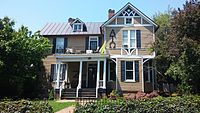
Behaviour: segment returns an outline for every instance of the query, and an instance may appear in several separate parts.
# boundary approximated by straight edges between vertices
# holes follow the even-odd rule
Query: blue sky
[[[17,28],[22,25],[27,26],[30,30],[35,32],[35,31],[39,30],[48,22],[65,22],[70,17],[79,18],[83,21],[88,22],[94,21],[95,22],[102,22],[106,21],[108,9],[115,9],[116,12],[128,2],[130,2],[136,7],[151,18],[157,12],[162,12],[167,10],[169,5],[174,8],[178,8],[178,7],[182,8],[182,6],[185,2],[185,0],[0,0],[1,5],[0,10],[0,18],[7,16],[15,20],[16,23],[15,28]]]

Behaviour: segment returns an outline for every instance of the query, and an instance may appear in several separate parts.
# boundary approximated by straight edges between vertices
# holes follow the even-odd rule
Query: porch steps
[[[79,89],[79,95],[78,93],[79,98],[96,98],[96,89],[94,88],[81,88],[83,89]],[[75,99],[76,97],[76,88],[71,88],[73,89],[64,89],[62,92],[61,99]]]
[[[86,98],[96,98],[96,89],[94,88],[83,88],[79,90],[79,97]]]
[[[61,99],[71,99],[76,98],[76,88],[72,88],[70,89],[64,89],[62,92]]]

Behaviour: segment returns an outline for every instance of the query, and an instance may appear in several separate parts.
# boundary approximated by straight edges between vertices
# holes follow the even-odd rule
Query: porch
[[[94,97],[92,98],[98,98],[98,94],[99,90],[105,90],[106,88],[106,66],[108,55],[92,54],[90,55],[70,55],[64,56],[66,55],[60,55],[56,56],[56,63],[57,61],[56,70],[56,74],[55,89],[57,97],[62,98],[75,98],[79,97],[88,98]],[[64,69],[63,71],[63,67],[65,67]],[[64,79],[59,79],[62,78]]]

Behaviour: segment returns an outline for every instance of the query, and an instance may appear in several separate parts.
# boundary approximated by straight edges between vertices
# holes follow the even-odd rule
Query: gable
[[[127,23],[127,21],[131,21],[131,24],[140,24],[153,25],[157,27],[159,26],[152,20],[139,10],[130,3],[127,3],[124,7],[119,10],[116,14],[105,22],[102,26],[109,25],[123,25]],[[126,18],[130,18],[129,20]]]

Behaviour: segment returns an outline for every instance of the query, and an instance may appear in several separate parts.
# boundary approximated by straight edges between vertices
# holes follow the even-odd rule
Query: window
[[[58,67],[58,64],[51,64],[51,81],[56,81],[57,79],[57,71],[56,71]],[[65,78],[65,76],[66,64],[60,64],[60,78],[59,76],[60,80],[64,80]]]
[[[64,38],[56,38],[56,46],[55,50],[56,48],[55,53],[64,53]]]
[[[136,31],[134,30],[123,30],[123,31],[122,35],[123,33],[122,38],[122,47],[125,48],[136,48]]]
[[[82,25],[80,24],[74,24],[74,31],[82,31]]]
[[[134,67],[134,62],[132,61],[126,61],[125,64],[125,80],[128,81],[135,81],[135,77],[133,76],[135,76]]]
[[[90,37],[89,40],[89,49],[95,51],[97,50],[98,44],[98,37]]]
[[[125,20],[126,24],[132,24],[132,18],[126,18],[126,22]]]

